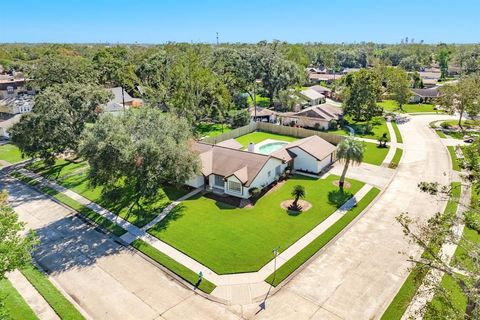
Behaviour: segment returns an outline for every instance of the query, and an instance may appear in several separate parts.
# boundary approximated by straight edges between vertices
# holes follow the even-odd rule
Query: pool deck
[[[265,154],[260,151],[260,148],[266,145],[274,143],[279,143],[283,144],[282,147],[290,143],[285,141],[280,140],[270,139],[266,139],[257,144],[255,144],[254,148],[254,152],[256,153]],[[275,150],[272,150],[269,154],[281,148],[281,147]]]

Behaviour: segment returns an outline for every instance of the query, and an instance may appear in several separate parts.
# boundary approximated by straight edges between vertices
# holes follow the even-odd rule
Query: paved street
[[[449,159],[445,148],[437,135],[428,128],[428,123],[442,116],[415,116],[407,123],[399,125],[404,141],[404,157],[393,180],[367,213],[283,288],[267,300],[264,311],[256,304],[241,306],[224,306],[208,300],[182,287],[144,259],[121,246],[73,216],[69,210],[19,183],[2,179],[11,195],[15,209],[31,228],[35,228],[43,242],[35,256],[40,264],[51,272],[56,281],[95,319],[235,319],[242,318],[275,319],[369,319],[378,318],[389,303],[407,275],[407,259],[397,252],[404,250],[413,253],[395,220],[395,216],[406,211],[416,217],[426,219],[445,205],[419,192],[416,186],[419,181],[436,181],[448,184],[450,177]],[[377,183],[385,186],[386,180],[383,176]],[[368,175],[365,181],[371,183]]]

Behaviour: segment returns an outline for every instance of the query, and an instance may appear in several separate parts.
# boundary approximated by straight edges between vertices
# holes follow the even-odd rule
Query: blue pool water
[[[267,155],[283,147],[289,143],[285,142],[271,142],[273,143],[268,143],[259,147],[259,153],[265,154]]]

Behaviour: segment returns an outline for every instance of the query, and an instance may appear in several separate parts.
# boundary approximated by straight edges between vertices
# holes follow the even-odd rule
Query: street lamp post
[[[275,279],[276,275],[276,263],[277,257],[279,253],[279,246],[275,247],[272,251],[272,252],[274,255],[274,266],[273,279]]]

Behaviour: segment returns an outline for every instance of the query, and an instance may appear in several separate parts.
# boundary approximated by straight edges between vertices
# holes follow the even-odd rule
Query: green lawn
[[[372,130],[369,132],[365,132],[367,124],[367,122],[356,122],[348,121],[348,126],[353,128],[355,132],[355,136],[372,139],[376,139],[381,136],[385,133],[389,134],[389,132],[386,124],[386,120],[382,117],[374,117],[370,123],[372,126]],[[328,131],[328,133],[341,135],[346,136],[350,135],[350,131],[346,128],[341,129]]]
[[[168,204],[187,193],[187,190],[168,187],[158,193],[158,200],[151,203],[142,203],[142,208],[135,207],[129,210],[132,201],[129,190],[121,186],[117,190],[106,195],[102,195],[102,187],[97,187],[93,188],[89,183],[88,172],[88,165],[84,162],[74,163],[59,159],[53,167],[44,167],[42,163],[38,162],[28,168],[50,179],[55,180],[63,186],[72,190],[80,194],[86,198],[100,205],[130,222],[136,226],[141,227],[145,225],[158,215]]]
[[[364,142],[365,148],[364,157],[363,162],[375,165],[381,165],[383,162],[385,158],[388,153],[389,148],[379,148],[377,144],[376,143]]]
[[[5,319],[11,320],[37,320],[38,318],[23,298],[13,286],[8,279],[5,278],[0,280],[0,300],[3,304],[4,307],[0,306],[0,315],[4,309],[5,313],[6,311],[8,317]],[[3,318],[0,316],[1,320],[5,318]]]
[[[183,279],[193,285],[199,287],[197,288],[207,293],[211,293],[215,288],[214,284],[205,279],[198,283],[199,278],[197,274],[171,258],[156,249],[147,243],[140,239],[136,239],[131,245],[138,250],[176,274]]]
[[[400,148],[397,148],[396,150],[393,158],[389,165],[389,168],[396,169],[401,159],[403,152],[404,151]]]
[[[420,104],[405,104],[402,106],[403,110],[403,112],[407,113],[426,112],[437,112],[437,110],[434,110],[434,105],[430,104],[424,104],[418,103]],[[381,107],[383,107],[385,111],[392,111],[401,112],[398,108],[398,107],[397,103],[393,100],[386,100],[376,103]]]
[[[461,171],[461,170],[458,159],[456,154],[455,149],[453,146],[447,146],[448,151],[451,158],[452,164],[452,169],[456,171]]]
[[[265,107],[266,108],[270,106],[270,101],[268,97],[263,97],[258,94],[256,94],[255,98],[257,106]],[[251,97],[249,96],[248,95],[247,100],[248,105],[252,106],[253,105],[253,101]]]
[[[26,159],[22,158],[21,152],[18,148],[18,147],[14,145],[9,143],[10,144],[5,144],[0,146],[0,160],[3,160],[13,164]]]
[[[214,137],[232,130],[231,129],[230,126],[226,124],[206,123],[201,123],[196,126],[195,130],[199,137]]]
[[[352,187],[342,194],[332,183],[339,178],[332,175],[324,179],[317,179],[301,176],[293,176],[279,188],[265,195],[259,199],[253,208],[236,208],[200,195],[195,196],[184,201],[178,206],[163,220],[149,231],[153,235],[171,245],[220,274],[224,274],[244,272],[253,272],[258,270],[273,258],[272,249],[278,246],[280,251],[284,250],[330,215],[342,204],[363,186],[362,182],[350,180]],[[304,185],[307,194],[305,200],[309,201],[313,206],[310,210],[297,215],[292,215],[280,207],[282,201],[292,199],[291,193],[293,186],[298,184]]]
[[[441,138],[447,138],[445,134],[444,134],[442,130],[435,130],[436,134]]]
[[[400,320],[405,312],[408,306],[415,295],[423,280],[427,272],[428,269],[415,266],[412,270],[400,289],[380,319],[385,320]],[[443,214],[452,216],[456,214],[458,203],[458,198],[460,195],[460,188],[461,184],[458,182],[453,182],[451,185],[452,190],[450,199],[447,204]],[[440,250],[442,243],[436,243],[434,247],[436,251]]]
[[[403,139],[397,124],[395,121],[392,121],[391,123],[394,131],[395,133],[396,139],[398,143],[403,143]]]
[[[256,144],[267,139],[273,139],[282,141],[291,142],[298,140],[298,138],[290,136],[264,132],[260,132],[256,131],[258,132],[253,132],[236,138],[235,141],[236,140],[242,144],[245,148],[247,148],[249,143],[252,142]]]
[[[276,286],[289,276],[294,271],[304,263],[319,250],[325,246],[330,241],[356,218],[371,202],[379,194],[380,190],[376,188],[372,188],[357,204],[355,207],[350,210],[334,224],[288,261],[279,268],[275,273],[270,275],[265,281],[275,286]]]
[[[59,316],[62,319],[73,319],[71,320],[80,319],[85,319],[80,313],[73,305],[70,301],[66,299],[63,295],[50,281],[46,275],[37,269],[33,266],[22,269],[21,272],[42,296],[52,308]]]

